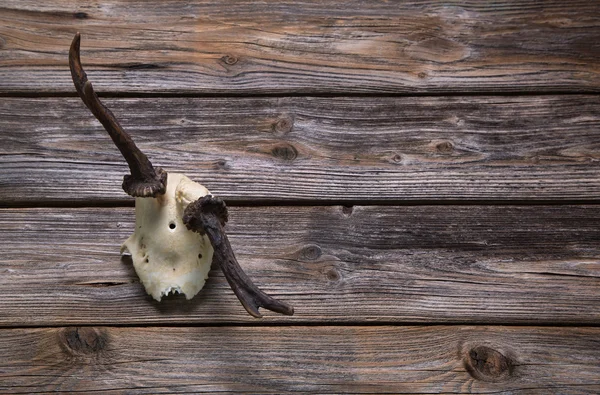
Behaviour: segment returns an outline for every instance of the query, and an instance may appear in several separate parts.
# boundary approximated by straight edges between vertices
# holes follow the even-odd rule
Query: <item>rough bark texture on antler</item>
[[[228,219],[227,209],[223,200],[207,195],[188,205],[184,212],[183,221],[188,229],[207,235],[214,249],[215,260],[219,262],[221,268],[230,286],[248,313],[257,318],[262,318],[257,308],[261,307],[275,312],[287,315],[293,315],[294,311],[292,307],[269,296],[258,288],[243,271],[239,265],[223,228]]]
[[[136,224],[134,232],[123,245],[121,250],[131,253],[135,269],[147,292],[157,300],[170,293],[183,293],[189,300],[198,293],[205,283],[213,258],[218,262],[229,284],[248,313],[257,318],[263,317],[257,310],[261,307],[282,314],[291,315],[295,312],[292,307],[269,296],[256,287],[238,264],[224,229],[227,218],[227,210],[224,202],[220,199],[213,197],[205,187],[178,173],[167,173],[159,168],[154,168],[148,159],[138,148],[130,137],[122,128],[110,110],[100,102],[80,63],[80,36],[78,32],[70,47],[69,62],[74,85],[83,102],[103,125],[129,165],[132,174],[124,176],[123,189],[130,195],[136,197]]]
[[[72,42],[69,53],[69,62],[72,78],[76,89],[81,99],[96,118],[100,121],[127,162],[132,175],[125,175],[122,187],[125,192],[134,197],[154,197],[165,192],[167,175],[161,168],[154,169],[147,156],[140,151],[131,138],[122,128],[112,113],[99,99],[94,91],[93,87],[81,65],[80,58],[80,34],[78,32]]]

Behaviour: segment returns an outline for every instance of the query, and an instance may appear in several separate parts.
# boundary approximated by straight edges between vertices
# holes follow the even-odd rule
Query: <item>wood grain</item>
[[[600,394],[600,95],[600,1],[516,0],[476,2],[428,0],[386,1],[210,1],[3,0],[0,5],[0,203],[0,394],[83,393],[407,393]],[[159,303],[147,296],[128,258],[119,257],[119,247],[134,227],[133,201],[119,187],[128,168],[104,131],[75,96],[67,64],[68,46],[77,30],[82,33],[82,61],[96,89],[156,165],[189,175],[232,204],[227,231],[242,267],[260,288],[295,307],[295,317],[267,313],[261,321],[246,314],[215,264],[203,291],[191,301],[171,296]]]
[[[111,99],[106,101],[143,151],[158,165],[169,171],[182,172],[205,185],[214,193],[236,203],[297,201],[333,203],[480,200],[596,200],[600,195],[600,96],[568,96],[375,98],[325,98],[309,97],[269,98],[173,98]],[[129,172],[126,163],[101,126],[78,99],[56,98],[0,98],[0,130],[4,139],[0,149],[0,204],[32,204],[48,202],[132,201],[121,189],[122,177]]]
[[[413,327],[244,327],[64,328],[0,330],[0,393],[79,393],[97,391],[112,393],[289,393],[413,393],[476,394],[503,393],[589,394],[600,391],[600,328],[480,327],[453,326]]]
[[[123,2],[59,0],[43,2],[28,0],[3,0],[0,10],[0,94],[74,92],[67,65],[67,50],[76,31],[82,32],[83,61],[98,91],[106,92],[221,94],[408,93],[489,92],[598,92],[600,88],[600,3],[593,1],[523,1],[511,0],[488,2],[405,1],[401,2],[351,0],[341,4],[337,1],[283,1],[273,2],[237,1],[129,1]]]
[[[295,307],[295,317],[285,317],[268,312],[260,322],[249,316],[236,299],[217,267],[212,270],[205,288],[191,302],[179,297],[172,297],[157,303],[147,296],[129,261],[119,259],[119,246],[133,230],[133,208],[29,209],[0,209],[0,271],[3,282],[3,294],[0,306],[0,326],[232,323],[376,323],[396,322],[403,323],[594,324],[600,324],[600,213],[599,206],[572,206],[428,206],[406,207],[391,206],[321,207],[232,207],[227,231],[242,267],[260,288]]]

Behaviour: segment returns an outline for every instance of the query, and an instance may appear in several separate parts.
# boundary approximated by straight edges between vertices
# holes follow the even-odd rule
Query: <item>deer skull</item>
[[[137,273],[147,292],[157,300],[170,293],[183,293],[189,300],[198,293],[205,283],[213,257],[219,264],[230,286],[248,313],[260,319],[259,306],[282,314],[293,315],[292,307],[269,296],[255,286],[239,265],[224,230],[228,217],[225,203],[220,199],[212,196],[205,187],[180,174],[166,172],[159,168],[154,168],[148,158],[140,151],[131,138],[122,128],[110,110],[99,100],[81,65],[80,58],[80,36],[77,32],[69,50],[69,64],[74,85],[83,102],[104,127],[128,163],[131,173],[125,176],[122,186],[125,192],[136,198],[136,227],[134,232],[121,247],[121,252],[130,252]]]
[[[164,296],[170,293],[183,293],[188,300],[195,296],[204,285],[212,262],[213,249],[207,236],[188,230],[182,220],[184,211],[190,203],[208,194],[208,190],[204,187],[181,174],[169,173],[167,177],[167,185],[165,193],[154,198],[136,198],[136,218],[135,231],[121,247],[121,253],[126,252],[131,254],[134,267],[147,292],[158,301]]]

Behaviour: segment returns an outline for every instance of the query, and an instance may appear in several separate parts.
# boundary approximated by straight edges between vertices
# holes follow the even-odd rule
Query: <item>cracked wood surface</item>
[[[472,92],[600,92],[600,4],[596,1],[506,1],[484,2],[408,1],[332,1],[283,1],[258,3],[254,1],[100,1],[58,0],[46,2],[27,0],[3,0],[0,10],[0,93],[48,93],[73,92],[66,59],[70,42],[77,31],[82,33],[82,60],[99,92],[197,94],[431,93]]]
[[[58,391],[66,393],[100,391],[108,393],[275,393],[288,392],[311,393],[466,393],[549,393],[572,394],[598,393],[600,386],[599,328],[555,328],[476,326],[379,326],[313,327],[292,326],[288,327],[235,327],[73,328],[5,329],[0,334],[0,393],[13,394]]]
[[[231,207],[227,231],[242,267],[258,286],[274,297],[295,306],[296,316],[287,317],[265,312],[266,316],[260,323],[412,323],[577,324],[596,325],[600,324],[600,228],[599,206],[391,206]],[[0,308],[0,326],[178,324],[257,323],[239,304],[220,271],[214,267],[204,288],[191,302],[176,296],[157,303],[146,294],[129,261],[120,259],[119,246],[134,229],[133,208],[111,208],[4,209],[0,211],[1,240],[0,265],[4,291]]]
[[[138,98],[105,100],[138,145],[158,167],[186,174],[229,202],[244,204],[251,202],[278,203],[287,201],[322,202],[374,202],[486,200],[595,200],[600,196],[600,97],[591,95],[568,96],[375,98],[328,98],[306,97],[270,98]],[[0,129],[6,132],[0,151],[0,204],[77,201],[83,204],[90,201],[119,202],[132,201],[121,189],[122,176],[130,170],[107,134],[79,100],[68,98],[0,98]]]

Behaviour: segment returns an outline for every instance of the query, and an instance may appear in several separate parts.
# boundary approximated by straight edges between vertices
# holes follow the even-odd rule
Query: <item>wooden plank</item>
[[[296,307],[295,317],[285,317],[268,312],[261,322],[246,314],[217,268],[212,270],[206,286],[193,300],[187,301],[182,297],[171,297],[159,303],[147,296],[130,263],[119,258],[119,246],[133,230],[133,208],[27,209],[0,209],[0,269],[3,293],[0,303],[0,326],[227,323],[242,322],[328,323],[401,322],[440,323],[599,324],[600,319],[600,212],[597,206],[428,206],[406,207],[389,206],[343,207],[231,207],[228,233],[241,265],[259,287]]]
[[[190,93],[199,94],[364,93],[517,92],[530,91],[599,92],[600,86],[600,3],[586,0],[562,1],[509,0],[490,2],[403,1],[399,2],[351,0],[341,4],[337,1],[286,1],[270,2],[240,1],[129,1],[123,2],[59,0],[43,2],[28,0],[3,0],[0,10],[0,93],[74,92],[67,66],[67,50],[76,30],[83,34],[83,60],[97,89],[103,92]]]
[[[94,391],[113,393],[250,393],[442,393],[447,394],[522,393],[591,394],[600,391],[600,328],[488,327],[440,326],[426,327],[358,326],[354,327],[238,327],[70,328],[14,329],[0,331],[0,393],[86,393]]]
[[[183,172],[230,202],[316,201],[353,203],[360,202],[434,200],[551,200],[598,199],[600,192],[600,96],[578,96],[372,98],[266,98],[210,99],[176,98],[111,99],[106,101],[141,148],[155,163],[169,171]],[[0,200],[3,204],[78,201],[132,201],[121,189],[122,176],[130,171],[104,130],[78,99],[56,98],[0,98],[0,129],[4,138],[0,151]]]

